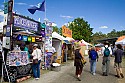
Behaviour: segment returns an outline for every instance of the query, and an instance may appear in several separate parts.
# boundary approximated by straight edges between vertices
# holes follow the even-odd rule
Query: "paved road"
[[[61,67],[61,71],[57,72],[53,71],[51,71],[45,74],[41,75],[41,78],[39,80],[31,79],[28,80],[21,83],[36,83],[34,82],[41,83],[124,83],[125,81],[125,79],[119,79],[115,77],[114,76],[115,72],[113,66],[113,58],[111,58],[111,63],[110,72],[109,76],[102,76],[101,68],[102,64],[101,65],[102,58],[101,56],[97,64],[97,71],[95,76],[91,75],[89,71],[89,62],[87,63],[83,70],[83,72],[81,78],[82,81],[78,81],[75,77],[74,75],[75,69],[74,65],[73,67],[73,62],[71,62],[67,64],[66,65]]]

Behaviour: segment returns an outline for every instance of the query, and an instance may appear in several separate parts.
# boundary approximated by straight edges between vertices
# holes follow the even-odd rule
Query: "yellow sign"
[[[71,30],[65,26],[62,26],[62,35],[64,35],[64,36],[72,38],[72,30]]]
[[[35,37],[32,37],[32,42],[35,42]]]

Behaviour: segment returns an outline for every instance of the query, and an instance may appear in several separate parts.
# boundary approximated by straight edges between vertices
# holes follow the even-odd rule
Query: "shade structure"
[[[63,37],[59,34],[57,32],[53,32],[52,34],[52,38],[56,38],[60,40],[63,40]]]
[[[19,34],[26,35],[31,35],[29,34],[33,35],[35,33],[32,33],[27,30],[25,31],[21,31],[13,33],[15,34]]]
[[[117,42],[123,40],[125,38],[124,34],[123,36],[120,36],[117,40]]]
[[[87,46],[83,43],[78,44],[81,46]]]
[[[125,38],[120,41],[115,42],[115,44],[118,44],[125,45]]]

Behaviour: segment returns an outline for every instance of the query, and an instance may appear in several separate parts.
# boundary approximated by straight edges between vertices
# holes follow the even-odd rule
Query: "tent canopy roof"
[[[121,45],[125,44],[125,38],[120,41],[115,42],[115,44],[123,44]]]

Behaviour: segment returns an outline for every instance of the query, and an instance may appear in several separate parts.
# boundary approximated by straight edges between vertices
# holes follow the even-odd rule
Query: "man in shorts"
[[[116,69],[116,75],[115,76],[119,78],[122,77],[120,78],[124,78],[124,76],[122,72],[122,65],[121,67],[123,53],[122,46],[119,44],[115,45],[117,46],[117,48],[114,53],[115,58],[114,62],[114,66]]]

